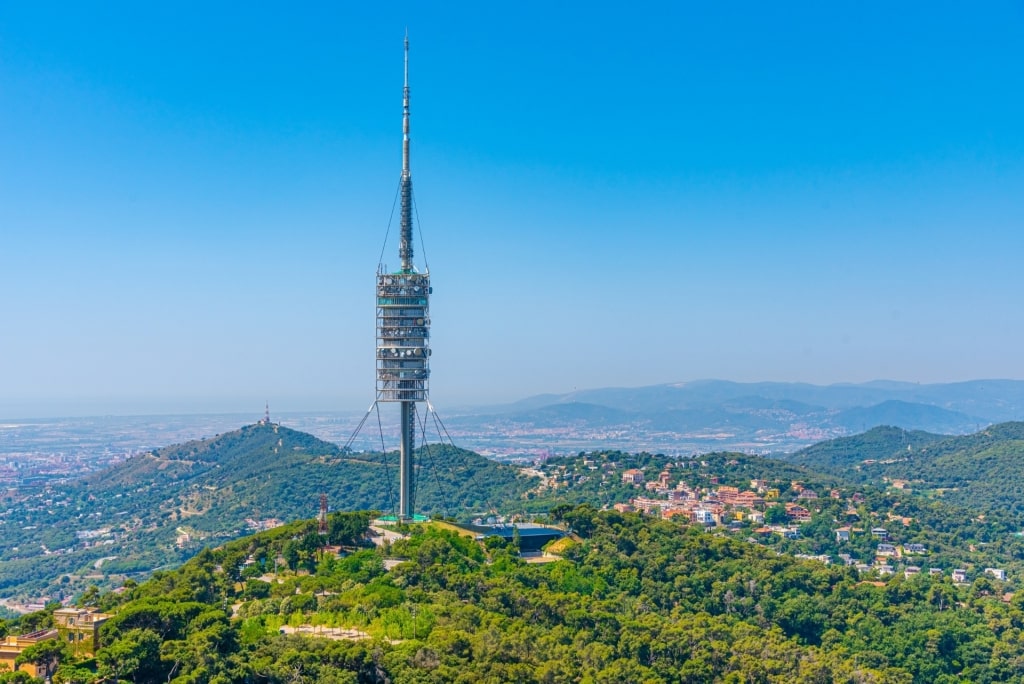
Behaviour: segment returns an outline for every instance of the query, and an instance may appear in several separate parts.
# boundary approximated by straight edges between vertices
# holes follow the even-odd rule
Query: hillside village
[[[1004,582],[1008,579],[1006,569],[987,564],[977,545],[967,545],[966,554],[977,554],[976,562],[953,562],[964,555],[950,554],[922,540],[920,521],[906,514],[906,502],[868,495],[870,488],[851,488],[821,479],[820,475],[803,472],[804,478],[758,477],[743,478],[743,471],[764,467],[764,460],[738,454],[712,454],[674,461],[617,452],[599,452],[572,459],[554,459],[537,467],[535,472],[543,478],[537,495],[596,485],[614,495],[604,505],[621,513],[636,512],[703,528],[790,553],[799,558],[851,567],[862,575],[880,578],[900,573],[908,579],[920,574],[949,577],[954,583],[965,584],[981,576]]]

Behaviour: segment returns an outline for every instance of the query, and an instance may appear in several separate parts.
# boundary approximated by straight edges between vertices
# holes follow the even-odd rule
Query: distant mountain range
[[[790,452],[821,440],[861,432],[881,424],[942,434],[966,434],[996,422],[1024,419],[1024,381],[988,380],[926,385],[889,381],[821,386],[801,383],[734,383],[717,379],[633,388],[608,388],[539,395],[510,404],[464,412],[451,423],[477,447],[483,435],[500,442],[503,437],[518,437],[523,444],[571,447],[587,441],[592,446],[685,450],[734,449]]]

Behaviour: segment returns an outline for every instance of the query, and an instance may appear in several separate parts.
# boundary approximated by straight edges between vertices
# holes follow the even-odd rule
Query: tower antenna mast
[[[400,244],[399,253],[402,271],[408,273],[414,272],[413,256],[412,203],[412,181],[410,165],[410,99],[409,76],[409,45],[408,32],[406,32],[404,44],[404,76],[403,99],[403,161],[400,190],[401,198],[400,233]]]

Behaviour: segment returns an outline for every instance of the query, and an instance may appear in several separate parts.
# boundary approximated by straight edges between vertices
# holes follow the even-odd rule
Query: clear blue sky
[[[1024,122],[1024,5],[1018,2],[964,3],[426,3],[278,4],[273,3],[22,3],[0,4],[0,415],[261,409],[264,398],[279,410],[362,409],[373,400],[374,276],[400,171],[402,37],[408,25],[412,44],[413,173],[434,288],[432,394],[438,407],[502,402],[541,392],[710,378],[831,382],[884,378],[928,382],[988,377],[1024,378]],[[384,262],[397,263],[393,231]]]

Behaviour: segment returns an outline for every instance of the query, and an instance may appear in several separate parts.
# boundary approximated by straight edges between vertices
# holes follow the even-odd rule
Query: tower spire
[[[412,185],[410,163],[410,99],[409,76],[409,44],[408,31],[406,31],[404,46],[404,77],[403,100],[403,162],[401,180],[401,192],[400,239],[399,252],[402,272],[411,273],[415,271],[413,260],[412,207]]]

